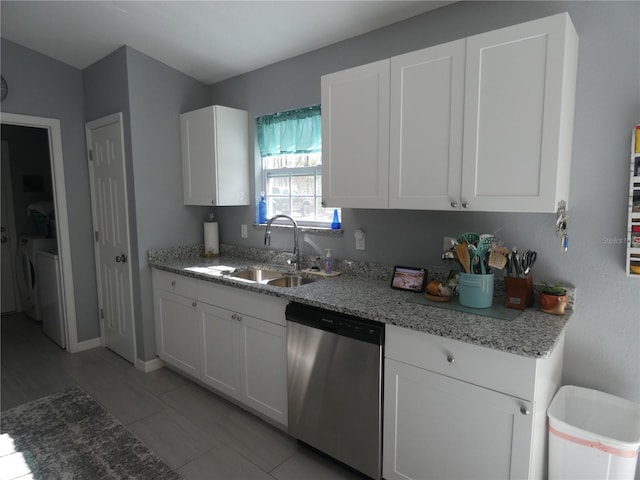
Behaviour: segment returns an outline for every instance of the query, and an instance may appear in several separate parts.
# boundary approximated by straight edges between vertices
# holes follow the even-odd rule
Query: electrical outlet
[[[245,224],[241,224],[241,238],[248,238],[247,225]]]
[[[455,243],[455,239],[456,238],[452,237],[445,236],[443,240],[443,247],[442,251],[444,252],[450,250],[453,246]]]

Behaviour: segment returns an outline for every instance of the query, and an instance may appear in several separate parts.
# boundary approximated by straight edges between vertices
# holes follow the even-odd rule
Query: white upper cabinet
[[[555,212],[559,200],[568,201],[571,158],[578,38],[569,15],[565,13],[474,36],[467,39],[467,51],[464,126],[464,153],[462,187],[462,202],[468,204],[468,209],[488,211]]]
[[[560,200],[568,200],[572,142],[578,37],[567,13],[553,16],[443,44],[322,77],[323,153],[323,198],[328,206],[372,208],[522,212],[554,212]]]
[[[389,59],[327,75],[322,77],[322,153],[323,205],[359,208],[388,208],[389,133]]]
[[[391,58],[391,75],[389,207],[401,209],[448,209],[452,200],[459,198],[461,183],[465,50],[465,39]]]
[[[235,205],[250,205],[249,178],[248,135],[248,115],[246,111],[216,105],[185,113],[180,116],[182,146],[184,205],[230,206]]]

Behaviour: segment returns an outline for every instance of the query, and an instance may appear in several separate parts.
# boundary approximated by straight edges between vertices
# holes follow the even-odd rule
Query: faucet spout
[[[297,273],[300,269],[300,261],[299,238],[299,234],[297,222],[291,217],[287,215],[282,214],[278,214],[269,219],[266,226],[264,242],[266,246],[271,244],[271,228],[272,224],[276,219],[281,218],[289,220],[293,224],[294,246],[293,254],[295,259],[290,262],[295,264],[295,272]]]

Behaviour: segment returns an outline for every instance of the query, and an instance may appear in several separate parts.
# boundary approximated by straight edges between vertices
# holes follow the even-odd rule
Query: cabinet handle
[[[211,203],[214,207],[216,204],[215,200],[212,200]]]
[[[171,286],[174,287],[176,286],[176,281],[174,280],[171,281]]]
[[[529,409],[525,406],[521,406],[520,410],[521,414],[525,415],[529,415],[530,413]]]
[[[192,304],[193,307],[196,307],[197,306],[197,302],[195,301],[193,301]]]
[[[451,201],[451,207],[456,208],[458,207],[458,203],[455,201]]]
[[[467,202],[462,202],[462,207],[465,208],[469,208],[469,203]]]
[[[455,357],[453,355],[449,354],[447,356],[447,362],[451,364],[455,362]]]

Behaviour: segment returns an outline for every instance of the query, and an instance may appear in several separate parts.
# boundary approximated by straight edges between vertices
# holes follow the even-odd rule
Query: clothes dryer
[[[59,259],[57,250],[45,250],[37,252],[38,289],[39,304],[42,321],[43,332],[54,341],[62,348],[66,348],[66,329],[60,275]]]
[[[44,250],[57,249],[57,240],[35,235],[22,235],[19,239],[19,246],[16,261],[17,265],[16,270],[16,276],[22,304],[22,309],[25,314],[34,320],[41,321],[41,316],[37,286],[37,252]]]

